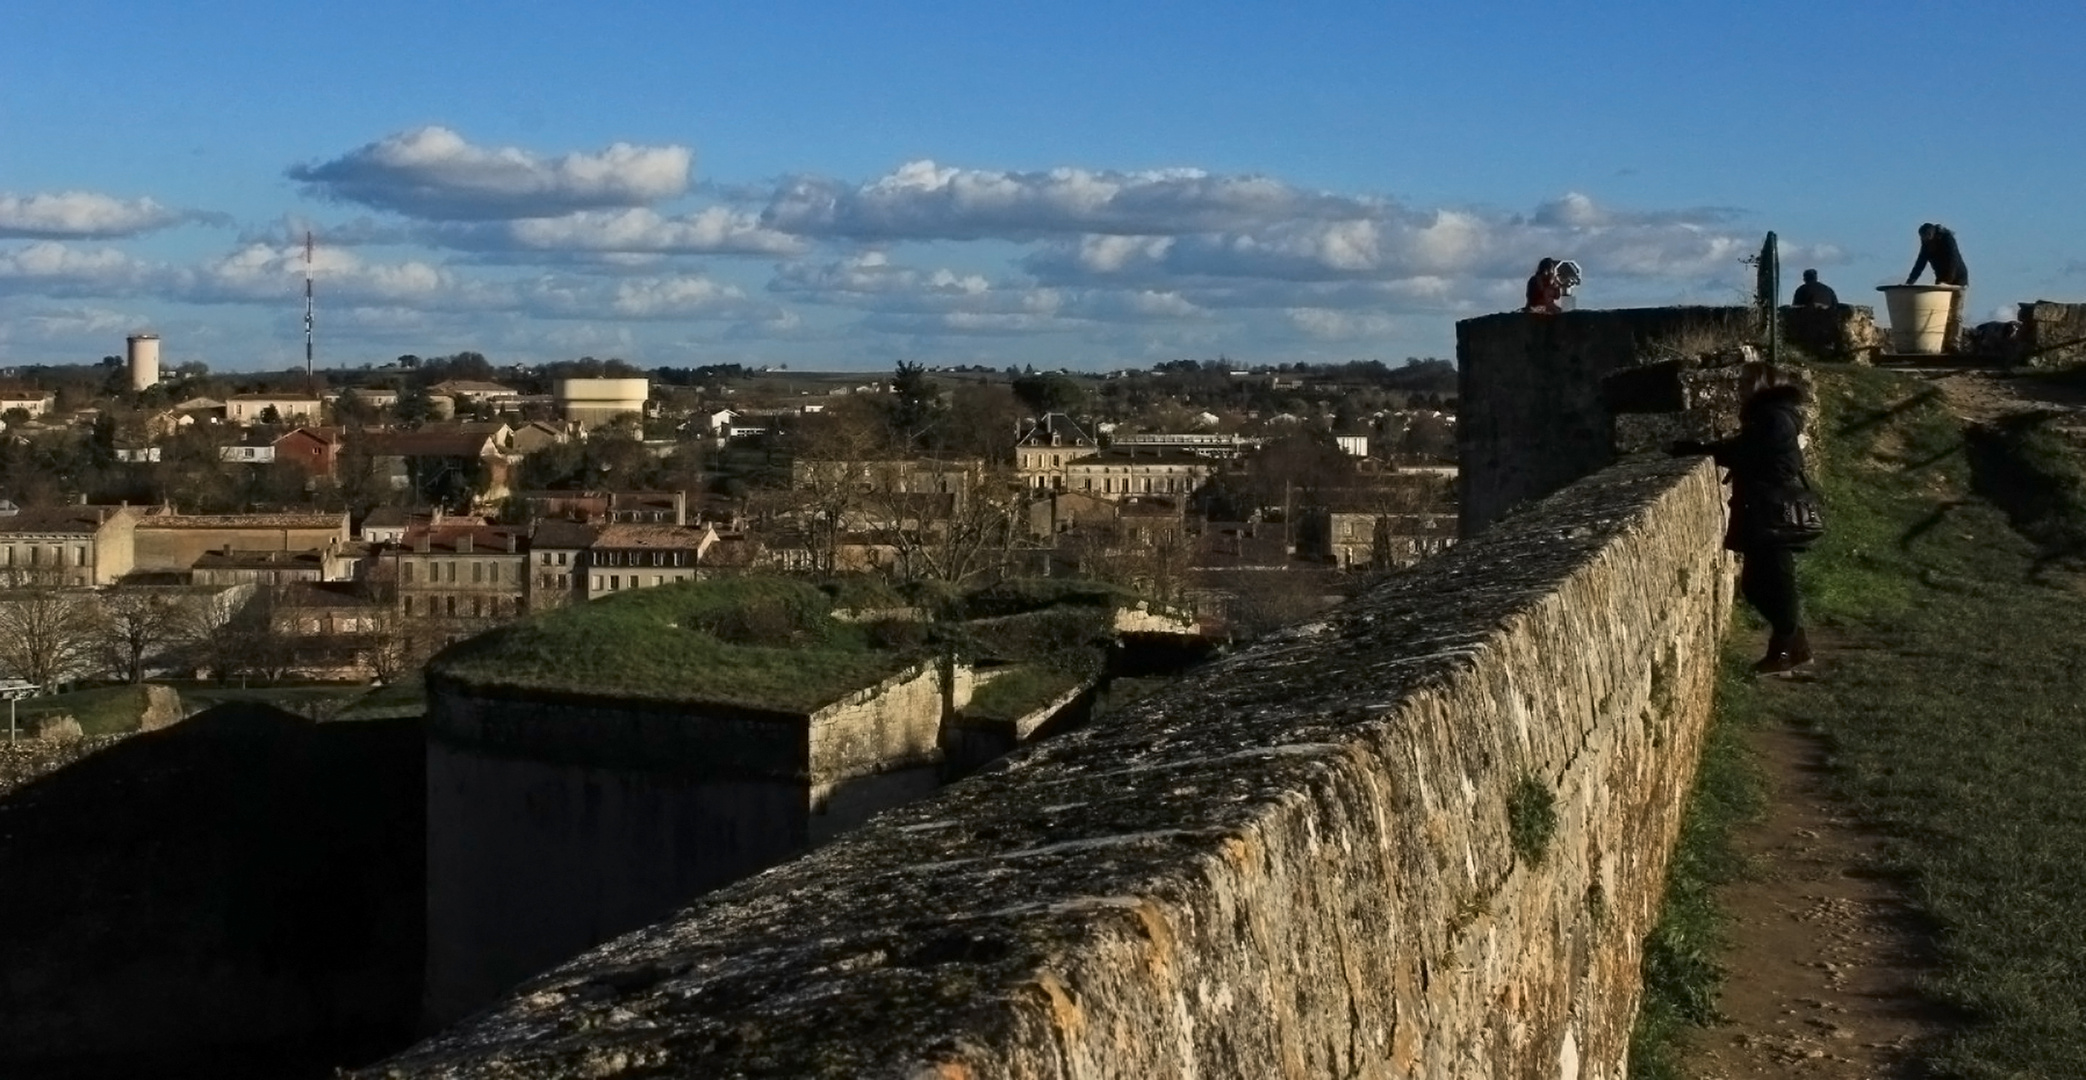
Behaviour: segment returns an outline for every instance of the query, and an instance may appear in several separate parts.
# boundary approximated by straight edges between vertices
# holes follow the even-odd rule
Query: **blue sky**
[[[1450,355],[1456,319],[1517,306],[1522,280],[1540,256],[1573,257],[1587,269],[1584,307],[1739,300],[1763,232],[1781,233],[1787,282],[1811,264],[1852,303],[1909,270],[1920,221],[1947,222],[1962,237],[1979,318],[2021,299],[2086,299],[2086,145],[2074,116],[2086,97],[2086,4],[1447,4],[911,3],[360,3],[349,5],[12,0],[0,8],[0,364],[94,361],[139,328],[161,333],[165,358],[238,371],[302,363],[302,230],[317,233],[318,354],[323,365],[477,350],[500,362],[618,356],[646,366],[733,362],[878,369],[898,360],[1109,368],[1220,354],[1250,362]]]

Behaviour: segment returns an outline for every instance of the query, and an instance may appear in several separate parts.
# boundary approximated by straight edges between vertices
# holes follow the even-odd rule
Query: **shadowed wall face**
[[[1518,504],[1541,498],[1614,462],[1614,415],[1603,389],[1604,382],[1625,369],[1668,355],[1687,355],[1754,337],[1759,315],[1748,307],[1680,307],[1575,311],[1552,316],[1502,312],[1457,323],[1459,379],[1457,431],[1461,492],[1460,532],[1465,539],[1478,533]]]
[[[437,674],[429,678],[427,889],[426,1020],[446,1024],[491,1000],[515,983],[618,934],[657,920],[703,893],[774,865],[886,808],[930,793],[935,786],[944,700],[938,665],[924,662],[809,714],[471,687]]]
[[[0,797],[0,1076],[320,1077],[408,1042],[417,1015],[422,950],[423,737],[414,721],[315,723],[264,705],[221,705],[168,728],[124,738]]]
[[[1657,458],[1606,469],[1345,606],[1218,662],[1177,686],[853,832],[801,859],[713,893],[668,920],[608,943],[521,987],[508,1000],[369,1073],[392,1080],[662,1075],[1075,1077],[1294,1076],[1621,1077],[1639,988],[1640,944],[1653,918],[1711,702],[1717,647],[1731,601],[1729,562],[1720,549],[1723,492],[1707,462]]]

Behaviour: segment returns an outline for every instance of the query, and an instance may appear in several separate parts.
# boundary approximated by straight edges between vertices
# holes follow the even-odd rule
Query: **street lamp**
[[[34,696],[40,688],[37,684],[17,679],[0,680],[0,697],[5,697],[9,704],[9,744],[15,743],[17,737],[16,722],[16,701],[22,698]]]

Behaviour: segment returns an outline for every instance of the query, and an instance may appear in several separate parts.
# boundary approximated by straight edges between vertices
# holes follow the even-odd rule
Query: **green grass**
[[[1833,369],[1822,377],[1826,461],[1819,473],[1833,532],[1799,565],[1812,625],[1844,645],[1821,679],[1776,695],[1775,718],[1809,726],[1826,736],[1834,754],[1836,786],[1865,824],[1884,836],[1887,864],[1938,928],[1942,965],[1924,989],[1965,1018],[1927,1057],[1936,1075],[1971,1078],[2086,1076],[2086,663],[2086,629],[2067,521],[2086,519],[2073,452],[2030,431],[1965,433],[1924,381],[1887,370]],[[1755,717],[1769,706],[1758,686],[1728,677],[1720,687],[1719,714]],[[1678,950],[1647,950],[1647,975],[1655,975],[1653,951],[1684,956],[1702,939],[1694,935]],[[1732,646],[1735,658],[1751,652],[1759,632],[1748,628]],[[1685,841],[1674,872],[1677,891],[1689,880]],[[1719,783],[1714,740],[1702,783]],[[1652,993],[1639,1032],[1659,1022]]]
[[[1008,670],[980,688],[964,711],[965,717],[988,720],[1013,721],[1051,702],[1083,681],[1081,675],[1047,664],[1026,664]]]
[[[832,599],[812,585],[787,579],[747,577],[677,584],[618,594],[585,604],[548,612],[452,646],[430,662],[429,671],[475,684],[530,689],[595,691],[656,699],[713,702],[783,710],[811,710],[886,677],[921,655],[917,648],[877,649],[875,627],[831,619]]]
[[[1716,997],[1726,970],[1718,957],[1726,940],[1727,918],[1717,902],[1717,889],[1740,878],[1748,868],[1732,842],[1735,829],[1756,818],[1764,807],[1765,785],[1746,734],[1763,720],[1763,704],[1757,694],[1748,693],[1753,634],[1749,628],[1735,632],[1720,662],[1716,713],[1707,732],[1697,775],[1671,860],[1659,919],[1644,943],[1644,992],[1631,1044],[1630,1076],[1639,1080],[1686,1080],[1676,1056],[1677,1037],[1691,1026],[1709,1023],[1716,1018]]]
[[[145,707],[145,697],[141,687],[122,685],[87,688],[60,694],[21,700],[16,707],[18,727],[23,732],[34,731],[36,719],[70,713],[79,723],[85,736],[113,735],[136,730]]]

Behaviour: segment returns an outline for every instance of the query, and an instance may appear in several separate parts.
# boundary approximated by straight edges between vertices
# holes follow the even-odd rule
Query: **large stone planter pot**
[[[1885,296],[1888,314],[1891,351],[1898,354],[1933,355],[1943,351],[1950,306],[1961,287],[1950,285],[1915,285],[1886,285],[1877,287]]]

